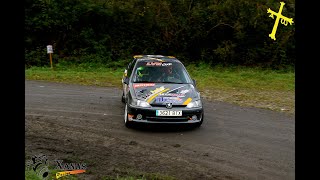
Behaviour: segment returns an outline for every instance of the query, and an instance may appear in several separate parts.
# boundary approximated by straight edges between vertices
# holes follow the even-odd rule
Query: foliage
[[[295,65],[295,24],[286,26],[280,23],[277,30],[276,41],[269,38],[275,19],[270,18],[267,12],[268,7],[276,13],[279,9],[280,5],[279,1],[221,0],[161,0],[157,1],[149,0],[75,0],[71,1],[57,0],[27,0],[25,4],[25,24],[26,64],[44,66],[48,63],[45,47],[49,44],[53,44],[56,62],[66,58],[76,59],[81,62],[92,62],[109,63],[130,58],[135,54],[154,54],[173,55],[187,62],[194,62],[200,60],[213,65],[219,64],[228,65],[263,66],[278,69]],[[295,20],[295,0],[287,0],[283,9],[282,14]]]

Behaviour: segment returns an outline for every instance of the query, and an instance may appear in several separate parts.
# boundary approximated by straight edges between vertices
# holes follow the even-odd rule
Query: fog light
[[[138,114],[136,118],[136,119],[141,120],[142,119],[142,115],[140,114]]]
[[[195,115],[193,115],[192,118],[192,120],[197,120],[197,116]]]

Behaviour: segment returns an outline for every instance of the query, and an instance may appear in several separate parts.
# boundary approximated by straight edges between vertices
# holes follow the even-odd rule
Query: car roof
[[[137,63],[139,61],[158,61],[173,62],[180,62],[180,63],[182,62],[173,56],[156,55],[134,55],[136,56],[132,56],[136,59],[137,59]]]

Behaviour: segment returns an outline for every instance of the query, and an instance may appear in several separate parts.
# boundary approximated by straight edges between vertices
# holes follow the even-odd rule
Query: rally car
[[[182,62],[173,56],[153,55],[136,55],[124,71],[122,79],[123,91],[122,96],[122,100],[125,104],[124,115],[124,124],[128,127],[135,123],[151,123],[174,124],[192,124],[198,127],[203,123],[204,117],[204,112],[201,100],[200,94],[196,87],[196,81],[191,78]]]

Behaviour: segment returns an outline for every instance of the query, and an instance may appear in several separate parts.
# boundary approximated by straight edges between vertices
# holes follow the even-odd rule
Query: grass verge
[[[210,100],[221,101],[227,102],[244,106],[255,107],[273,110],[283,112],[294,115],[295,111],[295,75],[294,71],[282,71],[268,70],[256,68],[240,67],[225,67],[217,66],[213,68],[203,64],[193,65],[191,64],[186,67],[191,75],[197,82],[197,86],[203,97]],[[121,79],[124,68],[109,68],[103,65],[91,64],[70,65],[66,66],[57,64],[53,70],[48,67],[33,67],[26,69],[25,74],[27,80],[40,80],[78,84],[85,85],[92,85],[105,87],[108,86],[121,87]]]
[[[255,107],[273,110],[287,113],[293,115],[295,114],[295,75],[294,71],[282,71],[268,70],[257,68],[238,67],[226,68],[218,66],[214,68],[211,68],[205,65],[196,66],[190,64],[187,68],[192,77],[197,81],[197,85],[202,94],[202,96],[208,99],[218,101],[222,101],[240,105],[243,106]]]

